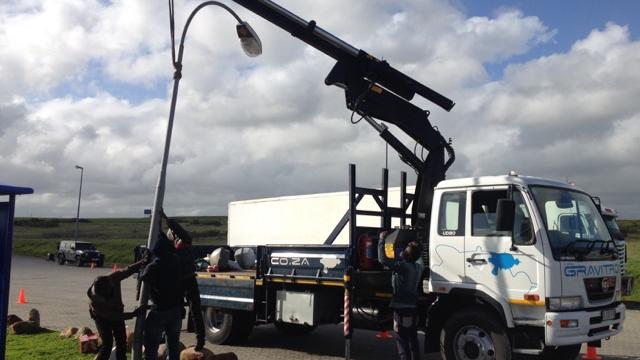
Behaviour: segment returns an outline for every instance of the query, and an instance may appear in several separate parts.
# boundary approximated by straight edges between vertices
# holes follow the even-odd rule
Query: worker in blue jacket
[[[415,360],[420,358],[420,350],[417,335],[418,316],[417,307],[424,265],[421,255],[421,246],[416,242],[409,242],[401,253],[393,259],[386,258],[384,247],[384,240],[388,234],[382,232],[378,245],[378,261],[393,271],[392,278],[393,295],[390,307],[393,311],[394,327],[400,360]]]

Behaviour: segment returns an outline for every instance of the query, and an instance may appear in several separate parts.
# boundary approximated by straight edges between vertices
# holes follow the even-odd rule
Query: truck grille
[[[596,278],[585,278],[584,280],[586,292],[588,297],[589,301],[600,301],[609,300],[613,297],[615,290],[616,277],[598,277]],[[609,285],[604,286],[605,283]]]
[[[615,245],[619,259],[620,263],[620,270],[622,275],[626,274],[625,273],[625,254],[625,243],[623,242],[615,242]]]

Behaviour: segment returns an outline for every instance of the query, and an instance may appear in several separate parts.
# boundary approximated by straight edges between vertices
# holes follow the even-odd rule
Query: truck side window
[[[491,190],[487,191],[475,191],[472,195],[472,236],[501,236],[505,234],[495,232],[496,226],[496,212],[498,199],[507,198],[507,190]]]
[[[460,192],[448,192],[443,194],[441,198],[438,225],[438,234],[444,236],[464,236],[465,230],[465,218],[466,192],[462,191]]]
[[[496,232],[496,212],[498,199],[508,198],[507,190],[492,190],[488,191],[477,191],[472,194],[472,236],[508,236],[508,233]],[[519,191],[513,191],[513,199],[515,203],[515,214],[513,234],[515,244],[524,245],[532,243],[533,234],[530,214],[527,208],[522,195]]]

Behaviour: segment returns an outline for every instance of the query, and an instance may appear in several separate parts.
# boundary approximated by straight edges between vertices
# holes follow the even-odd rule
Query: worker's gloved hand
[[[195,347],[195,351],[201,351],[204,347],[205,343],[203,338],[198,338]]]
[[[149,309],[149,305],[143,305],[138,307],[133,311],[133,315],[136,317],[142,315]]]

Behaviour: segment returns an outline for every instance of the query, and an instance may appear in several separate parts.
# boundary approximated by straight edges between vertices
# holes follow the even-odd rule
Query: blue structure
[[[4,185],[0,184],[0,281],[0,359],[5,359],[6,329],[10,282],[10,277],[12,250],[13,224],[16,195],[27,194],[33,194],[33,189],[29,188]],[[2,199],[8,195],[8,201]]]

